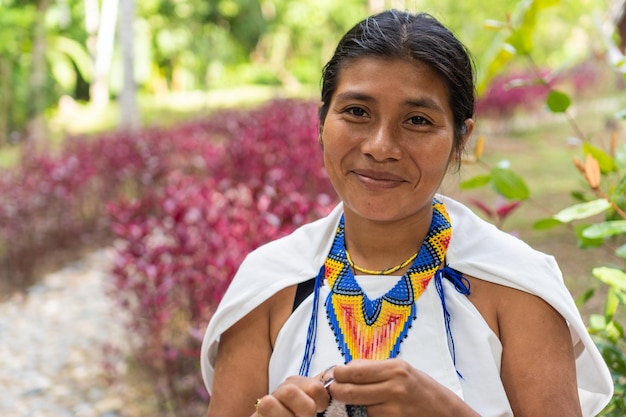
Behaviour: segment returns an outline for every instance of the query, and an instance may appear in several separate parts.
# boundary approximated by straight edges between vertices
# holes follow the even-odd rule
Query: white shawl
[[[577,379],[581,404],[585,416],[595,416],[609,401],[613,393],[612,380],[608,369],[587,331],[576,306],[563,281],[561,273],[553,257],[534,250],[517,238],[500,230],[476,216],[470,209],[450,198],[438,196],[445,204],[453,226],[453,232],[446,259],[449,266],[467,275],[534,294],[545,300],[563,316],[569,325],[576,356]],[[282,289],[292,286],[316,276],[330,249],[338,221],[343,211],[340,203],[328,216],[299,228],[290,235],[262,246],[249,254],[243,262],[220,303],[207,328],[201,350],[201,368],[206,387],[210,392],[213,379],[214,366],[220,335],[248,313]]]

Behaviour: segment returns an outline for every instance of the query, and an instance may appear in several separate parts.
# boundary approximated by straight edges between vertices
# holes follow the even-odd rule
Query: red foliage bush
[[[534,74],[520,73],[513,73],[505,76],[495,78],[490,84],[488,90],[476,101],[476,112],[479,116],[500,118],[509,117],[519,110],[536,108],[537,104],[545,100],[549,91],[549,86],[536,82],[537,78]]]
[[[540,80],[536,73],[516,71],[505,75],[497,77],[491,81],[487,90],[476,102],[476,113],[481,117],[506,118],[512,116],[517,110],[524,110],[528,111],[540,107],[547,97],[551,87],[564,88],[571,90],[571,95],[582,95],[601,81],[598,68],[593,60],[589,60],[556,74],[551,74],[546,70],[540,71],[540,77],[549,79],[549,86]]]
[[[90,236],[95,244],[107,244],[115,238],[116,256],[110,283],[110,293],[119,303],[140,343],[136,358],[158,373],[156,380],[160,398],[166,398],[165,406],[192,412],[191,402],[200,399],[203,408],[207,397],[199,377],[198,354],[202,332],[236,269],[246,253],[265,242],[286,234],[305,222],[325,214],[335,202],[334,194],[323,169],[318,133],[316,103],[278,100],[254,110],[224,110],[205,118],[168,129],[160,128],[68,138],[61,150],[54,155],[25,151],[22,162],[18,167],[0,172],[0,272],[14,276],[32,277],[36,262],[61,247],[76,251],[85,245],[85,236]]]
[[[61,251],[78,251],[87,246],[96,246],[110,239],[111,235],[103,203],[124,195],[138,195],[145,189],[159,184],[170,171],[182,167],[188,171],[195,169],[196,159],[201,159],[201,168],[205,169],[204,165],[221,159],[223,147],[208,140],[209,133],[200,126],[188,125],[173,131],[161,129],[150,129],[138,132],[119,132],[99,135],[95,137],[69,137],[59,153],[37,152],[28,147],[24,147],[20,165],[0,171],[0,270],[0,281],[7,288],[28,286],[36,281],[36,275],[41,265]]]
[[[184,154],[191,157],[181,161],[180,169],[173,169],[159,187],[153,187],[139,198],[108,204],[112,228],[118,240],[112,292],[129,314],[130,324],[141,342],[141,359],[159,372],[161,393],[179,410],[186,409],[194,398],[206,398],[198,370],[200,344],[204,328],[244,256],[261,244],[284,235],[303,223],[326,213],[334,202],[333,192],[323,170],[317,135],[316,109],[314,104],[291,101],[275,101],[257,110],[221,113],[204,122],[196,122],[194,131],[205,131],[207,135],[198,135],[220,145],[220,152],[189,148]],[[182,170],[194,161],[197,170]],[[190,143],[181,137],[180,144]],[[170,134],[179,135],[185,129]]]

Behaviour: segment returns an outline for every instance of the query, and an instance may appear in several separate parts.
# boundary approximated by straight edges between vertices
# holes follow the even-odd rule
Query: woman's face
[[[343,66],[322,129],[321,137],[325,165],[332,184],[343,201],[345,210],[367,219],[382,222],[403,220],[430,212],[432,199],[444,176],[453,155],[454,132],[452,111],[449,105],[447,86],[437,73],[425,64],[398,59],[392,60],[367,57],[351,61]],[[468,137],[473,127],[468,119]]]

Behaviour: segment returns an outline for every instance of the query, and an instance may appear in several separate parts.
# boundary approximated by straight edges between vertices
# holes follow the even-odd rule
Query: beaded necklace
[[[350,267],[354,270],[365,274],[372,275],[389,275],[404,268],[414,261],[418,254],[417,252],[400,264],[381,270],[372,270],[361,267],[357,265],[353,262],[349,253],[347,249],[345,251],[347,261]]]
[[[300,371],[300,375],[308,375],[310,364],[314,353],[319,299],[319,290],[325,278],[331,290],[325,302],[326,311],[329,323],[334,333],[340,350],[346,363],[354,359],[384,359],[397,357],[401,342],[406,338],[408,330],[416,316],[416,301],[423,292],[443,262],[452,232],[448,215],[442,202],[433,199],[433,216],[430,227],[423,244],[409,269],[387,293],[376,299],[369,299],[357,282],[347,259],[345,247],[344,224],[343,215],[340,220],[330,252],[316,279],[313,304],[313,309],[308,331],[305,352]]]

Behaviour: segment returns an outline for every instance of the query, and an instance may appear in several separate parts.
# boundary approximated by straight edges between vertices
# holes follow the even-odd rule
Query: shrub
[[[158,392],[167,400],[166,407],[177,410],[177,415],[192,415],[195,411],[190,405],[199,401],[205,406],[207,397],[198,371],[199,351],[204,328],[245,254],[263,243],[287,234],[301,224],[327,213],[334,201],[333,192],[323,170],[317,135],[316,110],[314,104],[291,101],[276,101],[255,110],[223,112],[195,125],[200,131],[206,131],[205,138],[222,145],[219,159],[214,152],[196,153],[191,146],[184,154],[191,157],[186,160],[189,165],[200,155],[206,155],[193,163],[201,170],[177,169],[170,172],[160,186],[151,188],[139,198],[122,200],[109,204],[109,216],[116,239],[117,257],[113,271],[111,292],[128,314],[129,324],[140,341],[139,360],[156,371]],[[188,168],[182,159],[180,168]]]
[[[570,90],[574,96],[583,96],[591,90],[595,91],[597,86],[607,84],[601,73],[601,65],[592,57],[574,66],[558,72],[552,72],[546,69],[534,69],[530,71],[512,71],[498,75],[491,80],[487,89],[478,99],[476,103],[476,112],[480,118],[484,117],[502,119],[510,118],[519,110],[527,112],[542,108],[550,91],[557,86],[561,89]]]
[[[579,247],[585,249],[601,246],[608,246],[614,249],[615,260],[612,264],[593,268],[591,274],[605,285],[606,293],[603,314],[591,314],[588,329],[608,366],[613,379],[614,395],[599,416],[626,416],[626,338],[620,306],[626,305],[626,272],[623,267],[626,251],[624,240],[626,236],[626,161],[624,157],[626,146],[620,142],[616,131],[612,132],[608,146],[597,146],[593,142],[602,142],[602,138],[589,135],[581,129],[570,109],[572,95],[554,86],[553,79],[548,79],[545,74],[537,70],[533,77],[539,80],[538,84],[546,87],[545,100],[541,102],[550,112],[562,115],[568,122],[580,143],[580,156],[574,155],[574,164],[583,178],[585,185],[583,191],[573,190],[571,194],[576,200],[576,204],[567,207],[550,217],[537,222],[534,227],[545,230],[564,224],[571,226]],[[532,39],[537,14],[546,6],[534,1],[528,2],[520,2],[522,13],[519,19],[496,23],[492,26],[505,33],[497,58],[487,65],[487,73],[497,73],[505,63],[517,56],[525,59],[532,68],[537,68],[532,55]],[[467,188],[490,184],[497,194],[508,200],[526,200],[530,197],[525,181],[510,170],[494,167],[490,173],[465,181]],[[569,72],[576,95],[582,97],[580,93],[588,79],[594,81],[597,68],[583,65]],[[624,64],[626,58],[607,36],[606,46],[613,61],[608,63],[607,68],[620,74],[619,87],[624,84]],[[592,287],[579,300],[580,304],[588,301],[595,293]],[[626,119],[626,109],[614,114]],[[598,222],[599,215],[604,216],[603,221]]]
[[[0,171],[0,281],[8,290],[28,286],[36,281],[37,274],[47,262],[63,253],[80,253],[84,248],[102,245],[110,240],[111,235],[103,204],[122,195],[132,196],[140,194],[142,190],[160,184],[168,172],[181,167],[188,171],[202,169],[206,171],[205,165],[221,158],[222,147],[208,140],[209,133],[202,125],[190,124],[179,127],[175,135],[172,130],[150,129],[138,132],[120,132],[103,134],[93,137],[69,137],[60,151],[56,153],[35,150],[27,146],[23,150],[21,163],[16,167]]]
[[[212,313],[244,255],[262,243],[288,233],[301,224],[326,213],[334,201],[333,192],[322,167],[315,102],[277,100],[254,110],[224,110],[207,117],[167,129],[155,128],[132,132],[111,132],[90,137],[80,136],[67,138],[62,148],[54,154],[25,149],[20,166],[0,172],[0,272],[5,283],[11,275],[14,284],[26,286],[34,282],[41,261],[57,256],[60,248],[74,254],[86,245],[108,245],[115,237],[116,257],[109,288],[140,342],[136,359],[157,373],[155,380],[164,407],[191,410],[193,401],[201,398],[203,408],[207,400],[198,373],[200,337]]]

